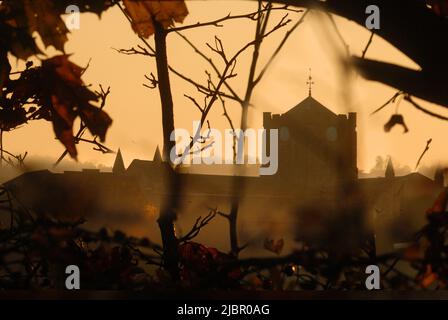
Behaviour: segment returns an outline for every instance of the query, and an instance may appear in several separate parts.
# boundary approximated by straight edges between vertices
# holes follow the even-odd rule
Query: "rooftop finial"
[[[311,98],[312,89],[312,85],[315,83],[312,81],[311,68],[309,68],[309,75],[308,79],[307,84],[309,87],[309,95]]]

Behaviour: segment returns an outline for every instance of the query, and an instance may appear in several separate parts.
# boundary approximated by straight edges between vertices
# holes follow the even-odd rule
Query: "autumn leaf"
[[[175,24],[174,22],[182,23],[188,14],[188,10],[184,1],[164,0],[166,1],[148,1],[150,11],[157,21],[161,23],[165,29]]]
[[[142,37],[147,38],[154,33],[154,27],[152,17],[150,12],[145,6],[143,2],[138,2],[127,0],[123,0],[126,10],[132,21],[132,28],[138,35]]]
[[[99,15],[106,10],[116,4],[110,0],[6,0],[0,1],[0,47],[20,59],[26,60],[31,56],[42,52],[37,46],[33,33],[38,33],[46,47],[53,46],[59,51],[63,51],[69,31],[62,17],[66,12],[66,8],[71,5],[75,5],[79,7],[80,12],[92,12]]]
[[[426,270],[424,274],[420,276],[418,280],[419,280],[421,287],[425,289],[427,288],[436,281],[437,281],[438,277],[437,273],[436,273],[432,271],[432,267],[430,264],[426,266]]]
[[[81,79],[81,76],[84,69],[69,61],[67,54],[46,60],[43,64],[44,69],[51,73],[52,69],[56,77],[55,81],[48,81],[54,84],[52,99],[53,108],[56,112],[57,116],[53,122],[55,132],[58,138],[66,147],[70,155],[75,159],[77,154],[72,131],[73,122],[77,115],[79,115],[93,136],[98,135],[101,141],[105,140],[106,133],[113,120],[103,111],[88,102],[92,100],[97,100],[96,95],[85,87]]]
[[[82,120],[86,125],[92,135],[99,137],[101,142],[104,142],[107,131],[112,122],[112,120],[107,113],[89,104],[81,107],[79,111],[80,116]]]
[[[65,42],[68,40],[67,36],[68,30],[64,22],[61,18],[59,14],[54,8],[51,0],[42,0],[38,1],[34,0],[24,0],[24,7],[28,25],[29,33],[37,32],[40,36],[46,48],[47,46],[54,46],[58,51],[63,51]]]
[[[71,157],[76,159],[77,155],[77,152],[73,135],[73,123],[76,117],[75,113],[70,107],[67,102],[61,101],[58,96],[54,95],[51,98],[52,105],[55,112],[53,119],[53,126],[56,136],[63,144],[66,148]]]
[[[188,10],[184,1],[176,0],[155,1],[155,0],[142,1],[128,0],[123,0],[126,10],[132,21],[133,30],[141,37],[147,38],[154,33],[154,19],[161,24],[165,28],[172,26],[176,22],[182,23],[188,14]]]
[[[84,69],[71,62],[68,55],[60,55],[43,61],[41,66],[28,69],[22,72],[19,79],[8,82],[7,91],[13,93],[9,102],[8,112],[14,111],[16,118],[8,119],[9,126],[14,125],[19,121],[27,122],[27,113],[33,113],[29,115],[30,119],[44,119],[52,122],[54,131],[57,138],[65,147],[72,158],[77,158],[76,141],[73,135],[73,124],[76,118],[80,117],[92,134],[104,141],[107,131],[113,121],[107,113],[89,102],[98,100],[97,95],[86,87],[81,78]],[[37,108],[25,108],[26,104],[31,104]],[[0,113],[0,120],[3,121],[5,117]],[[23,117],[19,117],[22,113]]]
[[[223,266],[230,262],[234,261],[234,257],[230,255],[221,252],[215,248],[207,247],[201,244],[193,242],[186,242],[179,245],[178,252],[182,264],[181,271],[181,278],[185,281],[191,282],[198,278],[206,276],[209,272],[213,271],[216,272],[219,266]],[[241,270],[238,268],[234,268],[226,272],[226,278],[225,285],[232,286],[241,276]]]
[[[404,131],[404,133],[407,133],[409,130],[404,121],[404,119],[402,115],[400,114],[393,114],[390,119],[384,126],[384,128],[385,132],[389,132],[393,127],[397,125],[401,125],[403,127]]]
[[[26,111],[21,108],[6,107],[1,107],[0,110],[0,130],[5,131],[9,131],[27,122]]]
[[[69,83],[76,86],[81,86],[83,82],[82,83],[81,77],[84,69],[69,61],[69,55],[60,55],[62,56],[57,56],[45,61],[45,65],[51,65],[60,78]]]
[[[279,241],[275,241],[272,239],[268,239],[266,238],[264,242],[264,248],[267,250],[277,254],[277,255],[280,254],[283,249],[284,245],[284,240],[282,239],[277,240]]]
[[[80,12],[91,12],[97,14],[99,17],[105,11],[109,8],[113,6],[114,4],[112,0],[59,0],[54,2],[54,6],[60,13],[65,12],[66,8],[71,5],[75,5],[79,8]]]
[[[0,47],[4,51],[9,52],[19,59],[26,60],[31,56],[41,52],[37,46],[32,35],[30,35],[26,24],[26,18],[23,12],[19,10],[10,14],[16,18],[3,18],[0,14]],[[3,10],[7,12],[9,10]]]

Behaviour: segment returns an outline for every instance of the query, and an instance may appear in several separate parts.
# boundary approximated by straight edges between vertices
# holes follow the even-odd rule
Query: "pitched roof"
[[[302,118],[308,115],[317,116],[322,116],[326,118],[336,118],[338,114],[336,114],[327,108],[311,96],[308,97],[285,113],[282,115],[284,116],[296,118]]]

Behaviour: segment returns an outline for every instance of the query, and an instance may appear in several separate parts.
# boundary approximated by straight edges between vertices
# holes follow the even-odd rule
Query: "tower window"
[[[326,136],[327,140],[333,142],[337,140],[338,138],[338,133],[336,128],[332,126],[330,127],[328,127],[326,131]]]
[[[289,129],[288,127],[282,126],[280,129],[280,137],[281,141],[285,141],[289,140],[290,136]]]

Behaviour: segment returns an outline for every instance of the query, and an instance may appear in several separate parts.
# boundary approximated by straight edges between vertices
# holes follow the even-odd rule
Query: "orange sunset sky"
[[[339,57],[345,54],[342,44],[326,16],[321,13],[312,11],[291,37],[255,91],[249,115],[249,127],[262,128],[262,115],[264,111],[282,114],[297,104],[309,94],[306,83],[310,67],[315,82],[312,93],[313,97],[336,113],[358,112],[358,168],[366,172],[373,167],[377,156],[391,156],[397,165],[413,168],[429,137],[433,139],[431,147],[421,166],[427,166],[448,163],[448,154],[444,140],[448,133],[448,123],[430,117],[415,109],[405,102],[401,103],[398,109],[404,116],[410,132],[403,134],[402,128],[396,127],[389,133],[384,133],[383,126],[395,110],[394,104],[374,116],[368,115],[392,96],[398,90],[381,84],[364,80],[359,75],[342,72]],[[82,14],[81,19],[81,28],[71,32],[65,51],[73,54],[71,60],[84,67],[91,58],[90,66],[83,78],[86,83],[98,89],[98,84],[111,87],[111,94],[105,109],[114,120],[105,144],[113,150],[121,149],[127,166],[134,158],[151,159],[156,146],[162,144],[161,109],[157,90],[151,90],[143,86],[145,74],[156,73],[155,63],[152,58],[140,56],[128,56],[117,53],[113,48],[128,48],[140,44],[130,25],[119,9],[114,7],[102,15],[101,20],[95,14]],[[64,147],[56,140],[50,123],[42,120],[34,122],[4,135],[4,145],[7,150],[16,153],[28,152],[28,162],[45,166],[57,160]],[[244,19],[225,23],[223,28],[207,27],[186,31],[185,35],[219,63],[219,58],[208,49],[205,43],[212,42],[215,34],[221,38],[229,55],[253,38],[255,23]],[[257,5],[255,1],[186,1],[190,13],[183,24],[188,24],[220,18],[230,12],[234,14],[245,13],[255,10]],[[207,64],[176,34],[170,34],[168,40],[169,63],[179,71],[205,84]],[[195,106],[184,97],[185,93],[201,99],[195,88],[171,74],[176,126],[191,130],[192,122],[201,116]],[[369,38],[369,31],[344,18],[335,17],[338,28],[349,48],[350,54],[360,55]],[[418,69],[417,65],[385,41],[375,36],[366,57],[390,62]],[[92,145],[78,145],[79,159],[78,167],[93,166],[111,166],[116,155],[100,153],[92,150]],[[260,66],[263,66],[285,33],[303,13],[292,13],[288,15],[293,21],[284,29],[278,31],[263,44]],[[238,76],[230,81],[241,96],[246,84],[251,51],[247,52],[237,63]],[[228,127],[219,104],[210,114],[211,126],[222,130]],[[239,105],[228,102],[228,110],[237,127],[240,116]],[[424,107],[448,115],[441,107],[417,99]],[[73,166],[74,161],[68,158],[61,164],[61,169]],[[281,18],[282,14],[277,12],[271,18],[272,26]],[[18,62],[11,58],[13,68],[21,69],[24,62]],[[49,57],[58,54],[52,47],[45,51]]]

